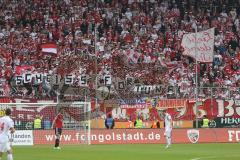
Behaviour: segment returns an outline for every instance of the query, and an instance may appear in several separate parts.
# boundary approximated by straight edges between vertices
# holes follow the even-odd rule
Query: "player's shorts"
[[[4,143],[0,143],[0,152],[4,152],[3,153],[8,151],[11,150],[10,143],[8,142]]]
[[[55,128],[55,135],[61,135],[62,133],[62,128]]]

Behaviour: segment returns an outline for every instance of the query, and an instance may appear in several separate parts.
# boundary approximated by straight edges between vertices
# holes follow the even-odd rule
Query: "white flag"
[[[192,33],[183,35],[182,43],[181,44],[184,49],[183,55],[186,55],[194,58],[198,60],[196,61],[203,62],[212,62],[213,60],[214,41],[214,28],[212,28],[207,30],[195,33]]]

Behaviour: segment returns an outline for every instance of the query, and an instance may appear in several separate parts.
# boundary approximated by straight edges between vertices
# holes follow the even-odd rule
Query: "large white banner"
[[[52,75],[53,74],[45,74],[39,73],[35,74],[29,73],[25,73],[27,74],[19,75],[15,77],[16,85],[20,85],[24,83],[32,83],[30,82],[36,83],[38,84],[43,83],[45,77],[47,83],[56,84],[60,84],[61,82],[61,76],[56,74]],[[82,86],[87,86],[87,75],[83,74],[84,75],[77,76],[69,74],[64,77],[64,83],[68,85],[73,85],[71,84]]]
[[[192,33],[183,35],[182,43],[181,44],[184,49],[183,55],[186,55],[195,58],[197,61],[202,62],[212,62],[213,60],[214,41],[214,28],[212,28],[207,30],[195,33]]]
[[[33,145],[33,131],[31,130],[16,130],[16,132],[12,135],[13,137],[13,141],[12,145]]]

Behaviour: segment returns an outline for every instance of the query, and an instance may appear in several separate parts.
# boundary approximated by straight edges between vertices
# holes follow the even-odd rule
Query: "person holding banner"
[[[172,118],[170,114],[166,112],[168,111],[164,110],[163,113],[164,117],[164,121],[165,129],[164,135],[166,138],[166,142],[167,144],[165,148],[166,148],[166,149],[170,147],[171,143],[172,133]]]
[[[5,116],[0,118],[0,160],[2,160],[2,157],[3,153],[7,152],[7,160],[13,160],[13,157],[11,145],[10,143],[11,139],[10,140],[8,136],[9,130],[12,135],[15,131],[14,127],[14,123],[13,121],[10,117],[11,113],[11,109],[7,108],[5,112]]]

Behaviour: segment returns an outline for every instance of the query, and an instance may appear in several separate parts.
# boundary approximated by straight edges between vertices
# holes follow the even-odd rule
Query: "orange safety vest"
[[[155,122],[152,124],[152,128],[157,128],[157,122]]]

